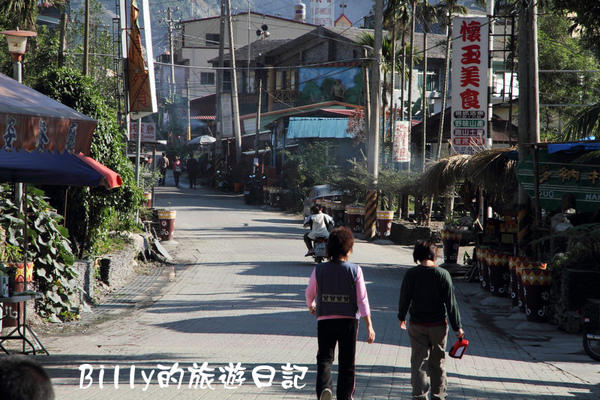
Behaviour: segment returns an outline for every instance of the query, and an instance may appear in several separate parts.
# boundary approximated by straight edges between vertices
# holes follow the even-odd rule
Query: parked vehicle
[[[223,191],[229,191],[233,189],[233,185],[230,173],[227,171],[217,171],[215,182],[217,188]]]
[[[255,204],[263,202],[263,187],[261,178],[254,175],[250,175],[244,186],[244,200],[246,204]]]
[[[600,300],[596,300],[590,299],[588,304],[583,312],[583,328],[584,332],[583,337],[583,347],[588,356],[597,361],[600,361]]]
[[[307,195],[303,203],[303,209],[304,217],[310,216],[311,212],[310,208],[314,205],[317,199],[341,200],[342,193],[338,191],[332,190],[329,185],[317,185],[312,188]]]
[[[314,241],[314,251],[313,255],[312,255],[316,263],[320,263],[324,261],[327,255],[327,246],[328,238],[323,236],[318,236]]]

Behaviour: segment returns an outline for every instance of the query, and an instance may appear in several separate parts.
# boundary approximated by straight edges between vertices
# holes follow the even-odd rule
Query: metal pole
[[[261,120],[262,93],[262,79],[258,79],[257,102],[256,124],[256,128],[254,144],[255,150],[255,156],[258,160],[259,156],[259,139]]]
[[[141,136],[142,130],[141,126],[142,122],[142,118],[140,117],[137,121],[137,127],[136,150],[136,156],[135,169],[136,183],[139,187],[140,185],[140,167],[141,145]]]
[[[20,212],[23,212],[24,208],[23,207],[23,198],[24,188],[23,183],[15,183],[15,204],[17,204]],[[14,79],[19,83],[22,83],[22,63],[20,59],[15,59],[15,62],[13,68]]]

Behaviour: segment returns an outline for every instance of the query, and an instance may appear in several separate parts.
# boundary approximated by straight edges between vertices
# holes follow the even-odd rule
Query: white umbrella
[[[197,137],[187,142],[187,145],[210,144],[216,142],[216,138],[212,136],[204,135],[201,136]]]

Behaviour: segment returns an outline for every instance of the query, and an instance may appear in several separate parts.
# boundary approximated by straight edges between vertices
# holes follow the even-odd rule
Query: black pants
[[[304,241],[306,245],[308,250],[312,250],[313,248],[312,240],[311,240],[309,236],[308,236],[310,232],[306,232],[304,235]]]
[[[318,321],[318,343],[317,366],[317,378],[316,389],[318,399],[325,388],[333,388],[331,371],[334,358],[336,344],[339,344],[338,357],[338,375],[336,395],[337,400],[351,400],[355,385],[355,356],[358,324],[358,320],[353,318],[342,318]]]
[[[188,176],[190,185],[190,188],[195,188],[196,186],[196,179],[197,175],[196,173],[192,173],[188,172]]]

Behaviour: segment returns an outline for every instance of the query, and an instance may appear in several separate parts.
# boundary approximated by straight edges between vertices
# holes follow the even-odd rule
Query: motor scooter
[[[582,312],[583,318],[583,346],[585,351],[589,357],[597,361],[600,361],[600,300],[588,299],[588,303]]]
[[[314,239],[314,251],[312,256],[316,263],[320,263],[324,261],[327,256],[327,247],[328,237],[320,236]]]
[[[250,175],[244,186],[244,200],[246,204],[261,203],[263,202],[263,187],[262,183],[260,179],[254,175]]]

